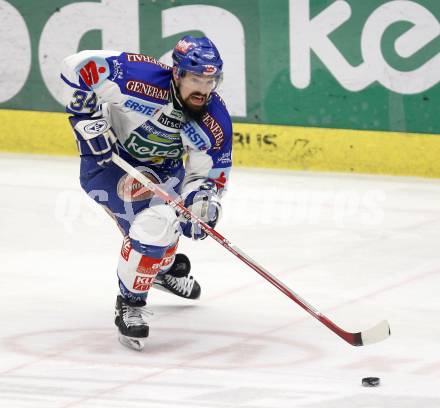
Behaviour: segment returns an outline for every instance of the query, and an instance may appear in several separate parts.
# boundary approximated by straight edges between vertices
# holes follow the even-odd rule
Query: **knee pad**
[[[145,299],[147,293],[156,277],[157,273],[170,267],[174,259],[178,239],[180,232],[178,219],[173,209],[166,205],[158,205],[144,210],[137,214],[129,230],[129,236],[125,237],[118,266],[118,273],[120,290],[124,297],[130,299],[141,298]]]
[[[124,298],[137,301],[146,299],[149,290],[157,274],[163,271],[167,271],[172,265],[174,261],[177,247],[177,242],[165,249],[163,254],[157,257],[146,256],[132,248],[131,239],[126,235],[123,242],[118,267],[118,274],[120,291]]]
[[[129,230],[129,235],[133,242],[138,242],[143,246],[166,247],[177,241],[180,233],[178,220],[175,211],[169,206],[164,204],[145,209],[138,214],[137,214]]]

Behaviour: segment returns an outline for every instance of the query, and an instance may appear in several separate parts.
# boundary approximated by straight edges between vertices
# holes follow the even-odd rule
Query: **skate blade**
[[[137,351],[142,351],[145,346],[145,342],[144,339],[125,336],[123,335],[119,335],[119,342],[126,347],[130,348]]]

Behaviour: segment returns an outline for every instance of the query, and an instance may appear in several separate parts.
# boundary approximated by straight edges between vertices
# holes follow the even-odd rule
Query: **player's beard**
[[[186,112],[192,119],[199,120],[205,113],[207,109],[207,105],[209,100],[209,95],[205,95],[198,92],[193,92],[195,93],[192,93],[186,98],[182,101]],[[204,99],[204,103],[199,105],[196,105],[191,102],[192,98],[193,97],[200,97]]]

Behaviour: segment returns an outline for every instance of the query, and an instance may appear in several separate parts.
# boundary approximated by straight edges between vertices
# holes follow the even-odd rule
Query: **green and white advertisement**
[[[204,1],[178,0],[112,0],[88,1],[42,0],[35,2],[23,0],[0,0],[0,113],[2,137],[0,149],[12,151],[28,150],[45,153],[75,153],[64,114],[44,112],[64,112],[60,100],[61,84],[59,78],[60,62],[66,56],[84,49],[102,49],[121,50],[147,54],[169,63],[171,50],[180,37],[186,34],[207,35],[217,44],[225,63],[221,93],[234,120],[234,160],[237,164],[289,168],[424,175],[440,177],[439,159],[440,105],[440,2],[436,0],[272,0],[232,0]],[[17,132],[26,133],[26,142],[16,142]]]

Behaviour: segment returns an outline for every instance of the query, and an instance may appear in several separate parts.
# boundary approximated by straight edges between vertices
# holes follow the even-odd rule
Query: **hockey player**
[[[221,214],[220,199],[225,190],[231,165],[232,127],[230,117],[222,99],[215,91],[221,81],[223,62],[215,45],[206,37],[184,36],[173,49],[173,67],[168,66],[147,55],[124,52],[98,51],[83,51],[64,59],[61,76],[66,90],[65,102],[81,158],[80,181],[82,188],[111,215],[124,235],[117,271],[119,286],[115,310],[115,320],[121,344],[141,350],[149,333],[149,327],[145,317],[147,296],[151,286],[188,299],[198,299],[201,291],[199,283],[190,275],[190,261],[184,254],[175,254],[180,234],[195,240],[202,239],[207,236],[198,226],[178,216],[174,210],[156,197],[112,162],[111,157],[113,151],[141,171],[152,181],[182,197],[185,206],[212,227],[216,226]],[[186,153],[185,166],[182,158]]]

